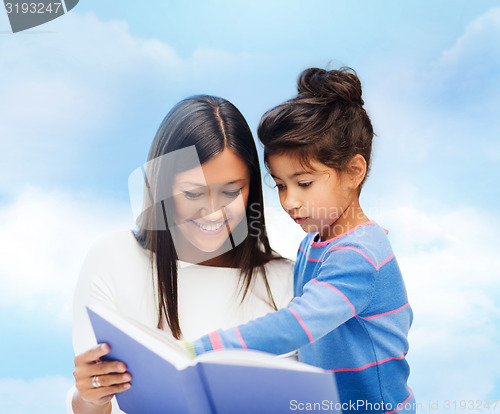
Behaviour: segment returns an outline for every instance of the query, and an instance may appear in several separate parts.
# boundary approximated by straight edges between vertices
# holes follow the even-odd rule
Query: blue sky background
[[[127,176],[144,161],[156,128],[173,104],[191,94],[206,93],[226,97],[243,112],[254,132],[263,111],[293,96],[298,73],[310,66],[337,68],[346,64],[356,69],[363,83],[365,101],[377,134],[371,175],[364,188],[361,201],[369,217],[387,228],[405,277],[415,316],[408,357],[412,369],[410,384],[424,412],[444,412],[445,400],[500,400],[500,356],[500,267],[498,235],[500,138],[500,8],[497,1],[299,1],[131,1],[109,2],[82,0],[72,12],[48,24],[13,35],[6,14],[0,9],[0,353],[0,413],[63,413],[65,392],[72,382],[73,356],[71,345],[71,295],[82,261],[91,242],[106,232],[133,226],[127,191]],[[302,233],[282,212],[273,189],[266,188],[268,226],[274,248],[293,256]],[[428,403],[439,401],[439,410],[429,410]],[[285,231],[291,235],[286,241],[279,237]]]

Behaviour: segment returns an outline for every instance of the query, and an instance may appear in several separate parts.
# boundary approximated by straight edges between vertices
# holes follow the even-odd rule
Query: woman
[[[75,388],[68,395],[68,413],[120,413],[114,395],[129,388],[131,376],[120,361],[100,363],[99,359],[110,351],[106,344],[97,347],[84,306],[100,303],[150,326],[170,331],[176,338],[193,339],[213,330],[245,322],[286,305],[291,298],[293,265],[276,254],[270,247],[265,229],[260,172],[255,144],[249,127],[236,107],[224,99],[208,96],[196,96],[179,102],[163,120],[152,144],[142,179],[145,183],[144,200],[136,231],[117,233],[98,242],[90,251],[83,266],[75,292],[73,322],[73,343],[75,351]]]

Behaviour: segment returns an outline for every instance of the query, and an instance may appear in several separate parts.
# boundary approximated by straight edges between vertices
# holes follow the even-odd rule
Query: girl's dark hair
[[[237,108],[227,100],[218,97],[199,95],[184,100],[175,105],[163,120],[152,143],[148,157],[148,162],[164,155],[188,147],[195,146],[201,164],[217,156],[226,148],[238,155],[246,164],[250,173],[249,195],[246,211],[248,234],[244,241],[231,250],[227,256],[231,262],[229,266],[241,269],[240,280],[243,301],[252,285],[252,281],[260,271],[266,287],[270,305],[276,308],[266,275],[264,265],[271,260],[282,258],[271,249],[265,228],[260,168],[255,143],[251,132],[244,118]],[[171,233],[166,219],[161,230],[150,230],[159,228],[152,225],[151,220],[156,220],[159,215],[158,208],[152,208],[152,214],[143,216],[135,235],[139,243],[151,252],[152,265],[156,264],[158,299],[158,328],[163,329],[165,319],[174,337],[181,338],[181,330],[178,314],[177,265],[178,258]],[[154,190],[159,177],[154,177],[147,185]],[[195,166],[184,166],[186,170]]]
[[[367,162],[367,176],[370,163],[372,141],[374,133],[370,119],[363,106],[361,84],[354,70],[347,68],[329,71],[317,68],[309,68],[302,72],[298,81],[298,93],[296,97],[277,106],[264,114],[258,128],[258,137],[264,145],[264,159],[267,165],[269,155],[286,153],[297,157],[307,167],[311,160],[316,160],[340,172],[346,171],[348,162],[357,154],[361,154]]]

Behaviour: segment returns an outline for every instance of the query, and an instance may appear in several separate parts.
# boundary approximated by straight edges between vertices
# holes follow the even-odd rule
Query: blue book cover
[[[273,355],[256,351],[240,350],[228,350],[209,352],[193,359],[171,336],[159,330],[149,328],[133,320],[126,318],[107,308],[87,308],[97,341],[109,343],[111,349],[106,359],[123,361],[132,375],[132,388],[116,395],[120,408],[128,414],[162,414],[166,413],[217,414],[266,414],[295,413],[315,411],[340,413],[338,395],[333,374],[287,358],[279,358]]]

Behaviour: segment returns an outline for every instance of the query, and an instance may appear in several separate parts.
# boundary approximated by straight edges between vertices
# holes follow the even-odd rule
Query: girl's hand
[[[187,350],[191,357],[191,358],[195,358],[197,355],[192,342],[182,341],[183,340],[178,340],[177,343],[182,346],[185,350]]]
[[[76,387],[82,399],[86,402],[96,406],[103,406],[109,403],[115,394],[123,391],[131,387],[130,381],[131,377],[130,373],[126,372],[127,368],[124,363],[117,361],[113,361],[105,362],[101,361],[101,357],[109,353],[110,349],[108,344],[100,344],[95,347],[75,357],[75,369],[73,373]]]

